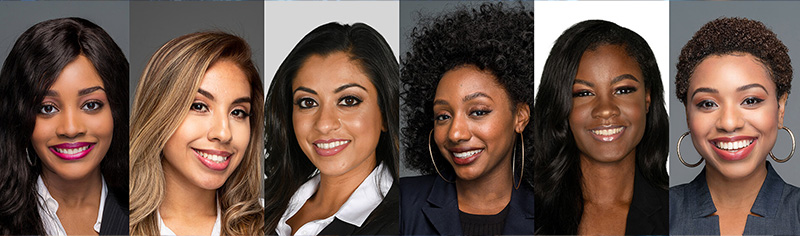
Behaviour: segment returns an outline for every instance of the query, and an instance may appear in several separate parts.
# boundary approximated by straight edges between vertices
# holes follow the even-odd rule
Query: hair
[[[534,156],[534,179],[536,234],[577,234],[584,204],[579,153],[575,139],[570,129],[569,118],[572,108],[572,89],[582,55],[587,51],[595,50],[598,46],[609,45],[619,45],[624,47],[628,55],[637,62],[644,77],[644,86],[650,95],[651,103],[646,116],[646,125],[643,137],[636,147],[636,167],[650,184],[661,189],[668,189],[668,176],[666,170],[666,163],[668,152],[668,116],[666,111],[661,78],[654,54],[645,40],[635,32],[608,21],[598,20],[588,20],[576,24],[565,31],[556,41],[545,64],[536,100],[533,116],[545,118],[535,120],[535,133],[534,144],[537,149]]]
[[[455,11],[432,17],[422,17],[419,23],[410,33],[411,49],[402,60],[401,78],[404,90],[401,94],[403,117],[408,123],[402,130],[404,137],[403,141],[406,166],[425,174],[435,174],[437,166],[439,171],[453,173],[454,169],[436,148],[431,148],[432,154],[428,152],[430,144],[429,135],[434,125],[433,101],[439,81],[445,73],[458,67],[470,65],[491,73],[509,96],[513,107],[522,102],[533,108],[534,66],[534,19],[532,10],[527,9],[521,4],[514,6],[506,6],[502,3],[485,3],[474,9],[462,5]],[[529,122],[522,133],[525,140],[532,140],[532,126],[533,122]],[[524,147],[526,153],[532,153],[533,145]],[[529,157],[525,164],[527,170],[531,162]],[[431,162],[431,154],[435,162]]]
[[[376,149],[377,163],[383,163],[396,183],[398,179],[398,151],[399,147],[398,134],[398,114],[399,110],[398,91],[398,64],[391,49],[383,37],[375,29],[364,23],[349,25],[332,22],[316,28],[303,37],[279,67],[271,83],[265,104],[267,113],[265,146],[267,154],[265,169],[266,176],[265,185],[265,211],[273,213],[265,217],[267,234],[273,234],[278,222],[287,208],[290,200],[296,190],[314,175],[316,168],[305,155],[297,142],[292,123],[292,113],[293,107],[291,85],[298,71],[309,57],[316,55],[324,56],[339,52],[343,52],[349,55],[352,61],[358,63],[377,90],[379,108],[387,131],[381,132]]]
[[[8,55],[0,73],[0,125],[0,157],[0,190],[0,230],[0,234],[45,234],[38,208],[37,178],[41,174],[42,164],[32,146],[31,140],[35,125],[37,111],[48,90],[55,82],[62,69],[81,55],[89,59],[101,78],[108,100],[114,122],[113,135],[109,149],[100,164],[101,173],[106,177],[106,184],[125,209],[128,201],[127,187],[128,179],[128,77],[129,65],[122,51],[108,34],[99,26],[85,19],[75,17],[54,19],[38,23],[27,30],[19,37]],[[34,160],[33,167],[27,162],[28,157]]]
[[[690,79],[696,67],[709,56],[717,56],[741,53],[746,53],[754,56],[762,63],[776,85],[777,97],[789,94],[791,90],[791,83],[793,70],[787,48],[777,36],[761,22],[744,18],[719,18],[707,23],[700,28],[682,49],[679,58],[675,83],[677,97],[685,106]]]
[[[225,183],[217,191],[221,211],[222,235],[246,235],[263,234],[263,209],[259,203],[261,174],[260,175],[263,131],[261,126],[263,118],[263,85],[257,70],[251,58],[251,51],[246,41],[239,37],[223,32],[200,32],[185,35],[171,40],[164,45],[151,57],[139,81],[132,116],[130,143],[130,171],[131,175],[130,190],[131,199],[130,206],[130,233],[138,235],[159,235],[159,228],[156,213],[158,207],[162,204],[166,190],[163,169],[161,161],[163,157],[162,151],[168,139],[172,136],[188,114],[190,106],[207,70],[216,62],[223,60],[230,60],[239,66],[249,80],[252,103],[250,122],[251,136],[242,161]]]

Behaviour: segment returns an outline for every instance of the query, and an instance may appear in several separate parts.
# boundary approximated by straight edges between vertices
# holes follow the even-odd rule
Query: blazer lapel
[[[430,223],[436,230],[439,235],[459,235],[463,234],[462,232],[458,209],[456,189],[454,184],[445,182],[441,178],[436,178],[433,186],[427,200],[430,205],[422,207],[422,210],[425,216]]]
[[[109,190],[106,198],[101,224],[100,235],[125,235],[129,234],[129,217],[127,212],[122,209],[115,196],[112,191]]]
[[[343,221],[339,220],[339,219],[334,217],[334,220],[319,233],[319,235],[353,235],[353,234],[357,228],[355,225],[352,225]]]

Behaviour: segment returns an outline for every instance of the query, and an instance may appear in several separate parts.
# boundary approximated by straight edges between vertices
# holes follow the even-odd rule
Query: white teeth
[[[79,153],[88,149],[91,145],[86,145],[88,146],[79,147],[81,148],[68,149],[54,148],[57,152],[65,154],[74,154]]]
[[[716,145],[717,148],[725,150],[736,150],[741,149],[747,147],[751,144],[752,144],[754,140],[750,139],[752,140],[742,140],[731,142],[717,142]]]
[[[479,150],[475,150],[464,152],[453,152],[453,155],[457,158],[462,159],[473,156],[474,155],[483,151],[483,149],[477,149]]]
[[[213,154],[206,153],[198,150],[195,150],[198,154],[202,156],[202,157],[217,163],[221,163],[227,160],[228,157],[224,156],[221,156]]]
[[[612,135],[619,133],[623,130],[623,127],[620,127],[616,128],[606,129],[598,130],[594,130],[590,131],[597,135],[607,136]]]
[[[330,149],[346,144],[350,142],[351,141],[347,140],[345,141],[337,141],[326,143],[315,143],[314,145],[319,148],[322,149]]]

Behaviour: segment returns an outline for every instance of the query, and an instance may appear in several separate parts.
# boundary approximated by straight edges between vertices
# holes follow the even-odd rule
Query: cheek
[[[37,117],[35,123],[34,130],[31,137],[34,147],[45,146],[48,139],[55,138],[55,126],[58,122],[54,119],[43,119]]]
[[[573,134],[578,133],[577,130],[582,127],[585,121],[589,121],[591,118],[590,114],[588,114],[588,110],[587,106],[583,106],[577,105],[573,103],[572,109],[569,115],[569,125],[571,130]]]
[[[298,139],[298,141],[302,140],[308,135],[309,131],[312,127],[311,122],[313,122],[311,114],[299,112],[295,109],[292,114],[292,124],[296,138]]]
[[[244,121],[234,121],[231,125],[232,136],[233,138],[232,143],[235,149],[240,153],[244,154],[247,149],[251,135],[250,124],[249,119]]]
[[[203,135],[203,131],[208,131],[208,128],[203,125],[200,119],[189,114],[183,122],[167,141],[164,148],[163,153],[169,159],[184,155],[188,150],[189,143],[193,140],[200,139]]]
[[[114,123],[113,117],[110,109],[107,109],[99,114],[87,117],[87,125],[91,125],[92,128],[90,132],[92,132],[100,139],[110,143],[113,137]]]

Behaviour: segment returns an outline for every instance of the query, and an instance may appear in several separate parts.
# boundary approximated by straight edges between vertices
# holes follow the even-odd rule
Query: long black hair
[[[267,234],[273,234],[279,221],[295,191],[314,174],[316,168],[305,155],[296,140],[292,124],[292,95],[291,86],[297,72],[306,60],[313,55],[327,55],[338,52],[346,52],[352,60],[358,63],[377,90],[378,102],[387,131],[381,132],[376,150],[377,163],[383,163],[390,172],[396,183],[398,179],[399,120],[398,122],[399,109],[398,92],[399,74],[398,63],[387,42],[374,28],[362,23],[347,25],[332,22],[315,28],[298,43],[279,67],[271,83],[265,105],[266,120],[265,145],[267,156],[265,163],[265,211],[270,214],[265,216]]]
[[[535,131],[534,144],[536,148],[534,158],[535,212],[536,234],[577,234],[584,203],[579,162],[579,151],[569,125],[569,115],[572,109],[572,88],[580,61],[584,52],[602,45],[619,45],[624,46],[629,56],[636,60],[643,74],[645,88],[650,94],[651,104],[646,117],[646,125],[643,137],[636,147],[636,167],[649,183],[661,189],[668,189],[668,176],[666,172],[666,161],[668,153],[668,117],[664,104],[663,86],[654,54],[645,40],[635,32],[608,21],[598,20],[587,20],[574,25],[565,31],[556,41],[545,64],[533,112]]]
[[[108,186],[124,209],[128,207],[128,89],[129,65],[122,51],[108,34],[99,26],[87,20],[79,18],[61,18],[41,22],[26,30],[17,40],[5,61],[0,74],[0,115],[0,158],[0,234],[45,234],[38,211],[36,180],[41,171],[42,166],[31,144],[31,139],[35,124],[37,111],[49,87],[53,84],[64,67],[80,55],[86,56],[92,63],[102,80],[109,102],[114,122],[113,136],[109,150],[99,166]],[[28,157],[34,162],[32,167],[28,162]]]

